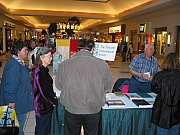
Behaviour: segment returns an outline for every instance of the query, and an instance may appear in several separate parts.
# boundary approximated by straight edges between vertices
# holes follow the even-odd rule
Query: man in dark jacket
[[[125,40],[122,46],[122,61],[125,62],[126,60],[127,47],[127,42],[126,44]]]

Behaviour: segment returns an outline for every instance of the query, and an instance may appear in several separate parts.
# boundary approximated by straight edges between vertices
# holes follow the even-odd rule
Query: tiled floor
[[[113,78],[114,79],[114,83],[118,78],[123,78],[127,77],[127,78],[131,77],[131,75],[128,70],[129,70],[128,65],[129,67],[130,61],[126,62],[120,62],[122,61],[120,56],[117,55],[115,59],[116,60],[112,62],[108,62],[109,65],[111,69]],[[29,113],[28,112],[26,123],[24,128],[25,134],[26,135],[34,135],[35,121],[35,112],[33,111]],[[0,59],[3,63],[3,65],[0,69],[0,78],[2,78],[2,74],[4,66],[6,62],[10,57],[11,56],[8,52],[6,55],[2,55],[1,54]],[[52,74],[53,76],[52,70],[52,66],[49,66],[51,76]],[[162,59],[158,59],[159,63],[159,65],[162,61]],[[28,61],[26,58],[25,63],[28,63]]]

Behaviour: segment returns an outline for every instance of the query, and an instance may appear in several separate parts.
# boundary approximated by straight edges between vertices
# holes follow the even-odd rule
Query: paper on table
[[[136,93],[125,93],[125,94],[130,100],[135,99],[144,99]]]
[[[106,101],[111,100],[119,100],[119,97],[117,96],[113,93],[106,93]]]

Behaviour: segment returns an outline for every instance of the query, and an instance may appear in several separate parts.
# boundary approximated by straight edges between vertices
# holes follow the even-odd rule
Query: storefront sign
[[[95,42],[95,45],[93,55],[98,58],[105,60],[112,61],[114,61],[115,57],[118,44],[119,43],[103,43]]]
[[[140,33],[145,33],[146,29],[146,24],[144,23],[142,24],[140,24]]]
[[[119,26],[113,27],[109,27],[109,33],[114,33],[121,32],[121,25]]]

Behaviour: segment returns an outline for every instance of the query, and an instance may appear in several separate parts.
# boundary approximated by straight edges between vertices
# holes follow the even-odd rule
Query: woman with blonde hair
[[[151,118],[152,123],[153,123],[158,126],[158,135],[179,135],[180,121],[180,73],[179,60],[178,56],[174,53],[169,53],[165,58],[160,68],[162,69],[161,71],[156,74],[153,78],[151,82],[151,86],[152,92],[156,93],[157,94],[152,111],[152,120]]]

